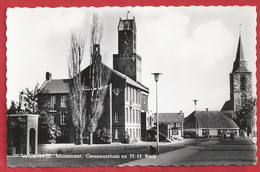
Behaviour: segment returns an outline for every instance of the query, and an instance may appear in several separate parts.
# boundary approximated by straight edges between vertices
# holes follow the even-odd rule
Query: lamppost
[[[154,74],[154,78],[156,82],[156,119],[157,123],[156,121],[157,129],[157,155],[159,155],[159,121],[158,106],[158,90],[157,83],[159,79],[159,75],[163,74],[161,73],[152,73],[153,76]]]
[[[206,108],[206,112],[207,120],[207,137],[209,141],[209,121],[208,108]]]
[[[194,114],[195,120],[195,124],[196,130],[195,128],[196,132],[195,130],[196,137],[195,135],[196,143],[197,145],[198,141],[198,137],[197,139],[198,135],[198,128],[197,124],[196,111],[196,105],[198,100],[194,99],[196,100],[192,100],[194,101],[195,109]]]

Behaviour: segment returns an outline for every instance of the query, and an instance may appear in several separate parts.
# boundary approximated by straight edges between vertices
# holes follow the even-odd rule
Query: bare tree
[[[81,71],[81,65],[83,58],[84,54],[85,42],[85,38],[80,35],[80,34],[76,35],[74,32],[71,36],[71,53],[69,61],[69,76],[71,79],[69,86],[70,92],[69,97],[71,112],[73,123],[75,127],[76,131],[76,144],[83,144],[83,133],[85,129],[86,123],[86,94],[84,91],[84,86],[83,84],[84,82],[82,78]]]
[[[90,46],[91,64],[89,72],[90,86],[91,95],[90,97],[88,117],[87,122],[88,120],[88,130],[90,134],[89,137],[89,144],[93,144],[93,133],[96,129],[98,125],[98,122],[103,113],[104,107],[104,102],[105,98],[108,88],[108,84],[110,77],[110,71],[106,70],[105,72],[104,65],[102,65],[102,61],[101,56],[99,51],[99,47],[102,37],[103,31],[103,27],[101,23],[100,25],[99,19],[97,14],[93,14],[91,29],[91,41]]]

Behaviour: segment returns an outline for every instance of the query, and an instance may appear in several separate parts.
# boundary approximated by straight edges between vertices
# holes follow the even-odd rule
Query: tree
[[[102,65],[101,54],[100,56],[99,48],[100,42],[102,38],[103,31],[103,27],[101,23],[100,25],[99,19],[97,14],[93,14],[92,20],[91,31],[91,43],[90,47],[91,63],[89,76],[90,82],[90,90],[91,94],[90,99],[88,103],[89,106],[87,118],[87,123],[89,134],[89,144],[93,144],[93,133],[96,129],[98,125],[98,122],[103,113],[104,107],[104,102],[105,98],[108,88],[108,84],[110,77],[110,72],[108,71],[104,71],[104,65]]]
[[[6,114],[16,114],[18,109],[16,103],[13,101],[11,101],[11,105],[9,109],[7,110]]]
[[[62,135],[62,133],[59,126],[55,123],[53,117],[49,112],[49,110],[45,109],[43,109],[40,114],[39,121],[40,124],[39,129],[39,134],[40,132],[39,139],[39,143],[56,143],[56,139]]]
[[[70,93],[69,94],[69,98],[71,110],[72,120],[76,130],[76,144],[83,144],[83,133],[85,129],[86,121],[86,92],[84,92],[84,81],[82,80],[81,69],[81,65],[84,54],[85,42],[85,38],[80,35],[76,35],[74,32],[71,36],[71,53],[69,61],[69,76],[71,79],[69,86]]]
[[[245,129],[247,130],[247,134],[251,133],[254,137],[256,134],[256,98],[249,98],[251,99],[247,99],[245,103],[242,108],[243,109],[240,109],[238,118],[237,120],[240,125],[241,129]]]
[[[19,110],[21,114],[22,113],[39,114],[39,142],[42,143],[55,143],[57,137],[61,136],[61,131],[59,126],[55,123],[51,114],[49,113],[50,107],[49,107],[47,91],[43,89],[40,88],[38,82],[34,88],[34,89],[30,90],[28,87],[21,91],[21,92],[24,97],[24,101],[25,107],[24,113],[18,106],[18,112]],[[19,102],[20,107],[22,102]]]

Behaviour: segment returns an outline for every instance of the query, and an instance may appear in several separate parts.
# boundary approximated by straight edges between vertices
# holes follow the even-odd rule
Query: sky
[[[244,54],[248,64],[248,68],[253,74],[253,90],[255,95],[256,76],[255,78],[256,66],[255,67],[256,56],[256,7],[251,6],[240,7],[236,6],[232,7],[193,7],[132,7],[76,8],[8,8],[7,13],[7,96],[7,108],[12,100],[18,101],[19,92],[27,87],[31,89],[39,82],[40,86],[44,82],[46,71],[51,72],[53,79],[61,79],[68,78],[68,60],[70,52],[70,35],[75,32],[86,36],[87,43],[82,68],[88,66],[90,61],[89,50],[91,17],[93,13],[97,13],[104,28],[103,37],[101,41],[101,52],[104,63],[111,67],[113,66],[113,54],[118,54],[118,40],[117,29],[119,18],[125,19],[129,10],[129,18],[135,17],[137,28],[137,52],[142,58],[142,83],[149,88],[149,109],[155,113],[156,94],[155,82],[151,73],[158,72],[164,73],[160,77],[158,83],[158,92],[159,112],[176,112],[183,111],[186,117],[194,110],[194,104],[192,100],[197,99],[197,110],[220,110],[225,101],[229,100],[229,76],[235,59],[239,35],[241,33]]]

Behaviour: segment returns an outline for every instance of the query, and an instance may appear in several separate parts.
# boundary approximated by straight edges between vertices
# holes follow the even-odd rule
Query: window
[[[128,101],[128,87],[126,85],[126,90],[125,88],[126,94],[126,101]]]
[[[62,96],[61,97],[61,107],[66,107],[66,96],[64,95]]]
[[[135,112],[133,108],[133,123],[135,123]]]
[[[115,129],[115,139],[119,139],[119,136],[118,129]]]
[[[61,112],[60,119],[61,117],[60,122],[61,125],[66,125],[65,120],[66,122],[66,116],[65,112]]]
[[[176,129],[172,129],[172,135],[178,135],[178,130]]]
[[[135,129],[133,129],[133,138],[137,137],[135,135]]]
[[[241,104],[242,106],[246,104],[247,97],[245,93],[242,93],[241,96]]]
[[[55,120],[56,114],[55,113],[51,113],[51,122],[53,123],[57,122]]]
[[[245,91],[246,89],[246,77],[243,75],[241,75],[240,80],[240,87],[241,91]]]
[[[135,89],[133,89],[133,102],[135,102]]]
[[[130,103],[132,103],[132,88],[129,88],[130,92],[130,98],[129,96],[130,100]]]
[[[56,96],[51,96],[51,110],[56,110]]]
[[[204,136],[208,136],[209,134],[209,129],[202,129],[202,135]]]
[[[139,89],[136,93],[136,97],[138,105],[140,103],[139,98],[139,92],[140,94]]]
[[[132,123],[132,112],[130,108],[130,123]]]
[[[149,123],[151,127],[152,125],[152,120],[153,122],[152,117],[151,115],[150,118]]]
[[[130,70],[134,69],[132,68],[134,67],[130,66]]]
[[[130,138],[132,138],[132,129],[130,127]]]
[[[126,108],[126,123],[130,122],[129,121],[129,119],[128,108]]]
[[[115,123],[118,123],[119,122],[119,118],[118,113],[115,113]]]
[[[136,123],[139,123],[138,114],[137,109],[136,112]]]

